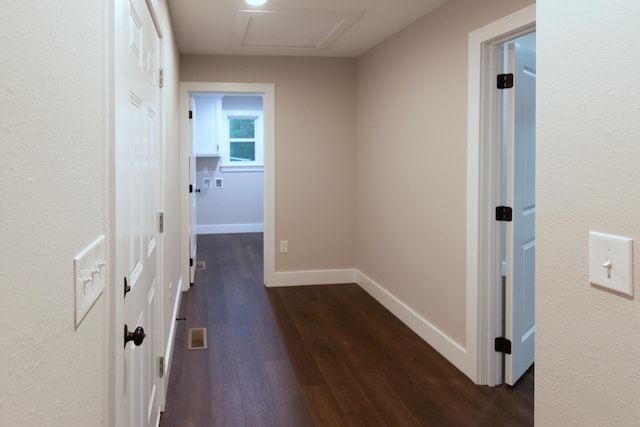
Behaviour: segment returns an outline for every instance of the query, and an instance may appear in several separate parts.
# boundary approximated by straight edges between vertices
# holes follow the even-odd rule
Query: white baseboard
[[[340,269],[336,270],[317,270],[303,271],[275,272],[274,283],[268,284],[269,287],[305,286],[310,285],[340,284],[345,283],[355,283],[356,276],[354,269]]]
[[[271,287],[277,287],[356,283],[424,340],[467,376],[471,377],[473,369],[469,369],[469,364],[476,362],[470,361],[466,349],[408,306],[387,290],[357,269],[337,269],[335,270],[319,270],[276,272],[274,276],[274,283],[267,285]],[[170,342],[173,343],[173,329]],[[178,316],[176,311],[174,318]]]
[[[468,376],[473,371],[468,369],[468,358],[466,349],[413,310],[399,299],[370,278],[360,271],[356,269],[356,283],[392,313],[460,370]]]
[[[164,355],[164,377],[163,377],[165,385],[164,389],[166,394],[168,389],[169,379],[175,341],[176,325],[181,301],[182,291],[181,287],[182,285],[182,279],[179,280],[178,286],[175,288],[176,294],[170,325],[171,324],[167,343]]]
[[[204,234],[223,234],[246,233],[264,232],[264,223],[246,223],[244,224],[219,224],[197,225],[195,227],[195,232],[197,235]]]

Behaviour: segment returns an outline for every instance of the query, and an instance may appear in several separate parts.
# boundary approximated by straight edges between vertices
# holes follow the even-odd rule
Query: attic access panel
[[[349,12],[302,11],[239,11],[236,20],[232,45],[234,49],[263,50],[302,49],[320,50],[327,47],[345,33],[348,28],[360,17],[361,13]]]

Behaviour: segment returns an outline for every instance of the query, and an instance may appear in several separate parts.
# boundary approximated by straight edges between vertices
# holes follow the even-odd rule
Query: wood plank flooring
[[[183,297],[177,329],[174,354],[170,375],[166,409],[161,418],[161,427],[254,426],[301,427],[310,426],[533,426],[533,369],[514,387],[484,387],[475,385],[433,349],[355,284],[266,289],[262,283],[262,233],[198,236],[199,260],[206,261],[206,270],[197,270],[195,285]],[[188,328],[207,327],[208,346],[206,350],[187,351]]]

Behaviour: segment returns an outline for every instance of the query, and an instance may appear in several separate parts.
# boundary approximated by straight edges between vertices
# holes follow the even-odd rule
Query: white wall
[[[4,3],[0,17],[0,48],[2,63],[0,70],[0,190],[3,200],[0,204],[1,243],[0,248],[0,376],[0,426],[56,425],[73,426],[100,425],[105,424],[106,310],[105,298],[100,298],[78,329],[74,330],[73,257],[106,230],[106,155],[107,129],[106,54],[105,50],[106,18],[103,2],[95,0],[76,0],[64,4],[42,3],[36,7],[17,2]]]
[[[108,192],[107,51],[107,9],[112,2],[93,0],[71,0],[62,4],[40,3],[36,6],[17,2],[4,2],[0,16],[0,194],[0,347],[0,426],[99,426],[108,424],[108,310],[105,294],[100,298],[78,328],[74,329],[73,257],[100,235],[108,233]],[[165,97],[166,106],[174,104],[172,96],[177,97],[177,57],[173,51],[164,2],[160,2],[160,16],[169,50],[165,52],[174,62],[169,68],[168,88],[176,94]],[[179,157],[172,154],[177,138],[168,146],[169,174],[177,176],[177,168],[171,162]],[[175,196],[166,195],[170,222],[176,221]],[[164,122],[165,130],[177,134],[174,114]],[[177,271],[169,262],[167,279],[177,281]],[[169,244],[174,240],[177,248],[176,226],[165,237]]]
[[[243,172],[225,172],[215,168],[219,165],[219,160],[215,158],[198,158],[196,164],[196,177],[197,187],[202,191],[197,194],[196,223],[196,233],[201,234],[212,234],[234,232],[250,232],[261,231],[264,221],[263,208],[264,204],[263,177],[263,172],[259,171]],[[208,177],[213,181],[218,178],[223,179],[223,188],[203,188],[203,177]],[[209,172],[204,172],[206,167]]]
[[[640,222],[637,217],[640,210],[640,122],[640,63],[638,52],[640,5],[636,0],[619,0],[613,4],[590,0],[540,0],[537,5],[538,23],[537,193],[536,334],[536,382],[535,393],[536,425],[544,426],[637,426],[640,419],[639,391],[640,387],[640,286]],[[636,247],[634,255],[635,299],[627,299],[590,286],[588,276],[588,233],[590,229],[634,238]],[[566,84],[558,84],[557,76],[567,76]]]

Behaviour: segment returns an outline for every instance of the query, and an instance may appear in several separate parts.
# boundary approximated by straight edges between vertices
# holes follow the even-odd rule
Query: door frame
[[[180,222],[181,232],[181,254],[189,254],[188,220],[189,196],[188,188],[190,179],[188,166],[189,156],[194,154],[189,152],[189,128],[188,124],[189,98],[192,93],[257,94],[263,94],[264,146],[264,165],[263,169],[264,177],[264,238],[263,242],[264,264],[264,274],[263,281],[266,286],[273,286],[275,282],[275,84],[267,83],[236,83],[214,82],[179,82],[180,141],[181,151],[180,157],[181,175],[180,195],[181,205],[181,218]],[[183,256],[181,271],[181,275],[184,279],[189,277],[189,267],[188,256]],[[189,289],[189,280],[183,280],[183,291]]]
[[[466,334],[468,365],[471,378],[478,384],[497,385],[502,383],[502,356],[493,349],[493,339],[502,334],[501,247],[501,235],[499,223],[495,221],[495,209],[501,197],[502,169],[502,97],[495,89],[495,75],[502,72],[504,42],[535,30],[536,20],[536,5],[534,4],[469,33],[468,75],[467,202],[466,306],[467,311]]]

